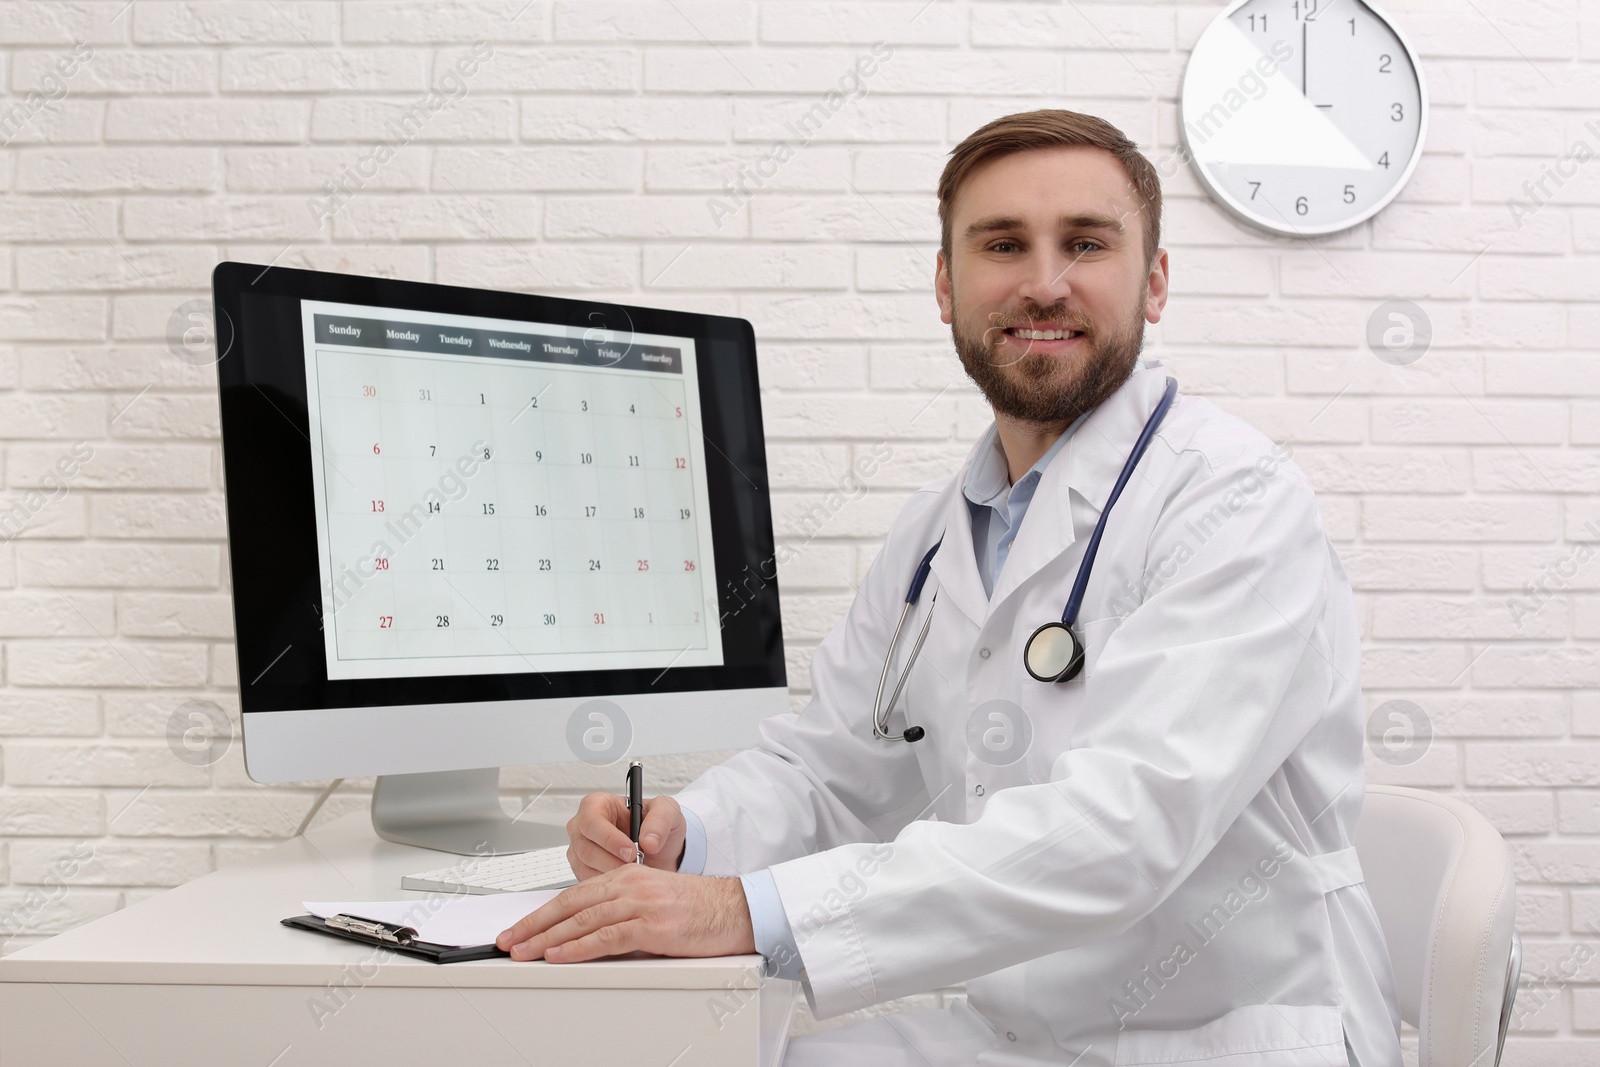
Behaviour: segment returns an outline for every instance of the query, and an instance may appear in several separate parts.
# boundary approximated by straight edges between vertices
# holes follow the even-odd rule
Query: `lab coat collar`
[[[947,597],[971,619],[983,625],[990,612],[1079,539],[1088,537],[1145,423],[1161,397],[1168,373],[1160,360],[1143,360],[1125,383],[1078,424],[1064,448],[1047,465],[991,595],[986,597],[976,566],[969,508],[961,488],[984,440],[975,447],[952,482],[945,508],[944,542],[934,558],[933,569],[940,581],[940,596]],[[1060,602],[1066,604],[1073,574],[1061,588]]]
[[[1089,536],[1146,421],[1159,402],[1169,374],[1158,360],[1144,361],[1128,380],[1081,423],[1064,450],[1046,469],[1003,568],[996,580],[990,606],[994,608],[1079,539]],[[1065,606],[1074,572],[1061,592],[1060,602]],[[1133,490],[1138,477],[1136,472],[1125,492]]]

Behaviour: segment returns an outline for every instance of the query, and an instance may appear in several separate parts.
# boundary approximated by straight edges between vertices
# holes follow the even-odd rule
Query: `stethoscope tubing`
[[[1075,623],[1109,515],[1176,396],[1177,380],[1168,376],[1163,396],[1152,415],[1147,421],[1127,461],[1122,469],[1090,538],[1062,616],[1062,622],[1070,627]]]

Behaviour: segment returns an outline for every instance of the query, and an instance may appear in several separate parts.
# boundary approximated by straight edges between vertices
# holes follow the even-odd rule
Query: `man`
[[[948,1009],[886,1016],[793,1041],[786,1063],[1346,1064],[1379,1067],[1399,1064],[1398,1013],[1386,949],[1350,843],[1363,796],[1358,634],[1348,580],[1325,536],[1310,485],[1279,446],[1204,400],[1181,396],[1169,409],[1109,515],[1077,618],[1086,664],[1075,680],[1043,683],[1022,668],[1023,642],[1062,612],[1093,531],[1167,381],[1160,364],[1139,365],[1144,322],[1158,322],[1168,294],[1168,259],[1159,245],[1160,184],[1151,166],[1117,129],[1091,116],[1046,109],[988,123],[953,150],[938,187],[942,237],[933,281],[962,364],[994,408],[995,420],[957,474],[917,492],[899,515],[846,616],[816,650],[809,707],[765,722],[762,744],[709,770],[676,797],[650,801],[636,867],[619,797],[591,794],[568,825],[579,883],[500,937],[515,958],[571,962],[635,949],[676,956],[761,951],[774,975],[799,978],[819,1018],[964,981],[968,996]],[[907,677],[886,732],[926,731],[916,744],[875,735],[873,698],[914,571],[934,544],[930,577],[893,652],[888,685]],[[924,628],[928,642],[908,672],[909,636]]]

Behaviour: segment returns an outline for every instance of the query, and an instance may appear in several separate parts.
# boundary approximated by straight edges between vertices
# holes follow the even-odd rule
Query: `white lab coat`
[[[896,520],[846,616],[820,644],[811,667],[812,700],[803,712],[766,720],[762,743],[709,770],[678,795],[708,831],[707,875],[771,869],[806,967],[807,995],[818,1018],[965,981],[970,1004],[995,1031],[981,1064],[1209,1064],[1325,1067],[1348,1062],[1364,1067],[1399,1065],[1398,1012],[1386,948],[1350,842],[1364,796],[1358,630],[1349,582],[1325,534],[1312,488],[1282,447],[1202,398],[1179,395],[1109,518],[1079,617],[1087,667],[1070,683],[1040,684],[1022,669],[1023,642],[1038,625],[1060,617],[1090,533],[1168,374],[1150,360],[1084,421],[1047,468],[989,598],[976,571],[962,470],[915,493]],[[874,739],[870,703],[916,563],[943,534],[943,544],[896,653],[891,687],[935,598],[933,623],[889,729],[921,724],[928,735],[915,745]]]

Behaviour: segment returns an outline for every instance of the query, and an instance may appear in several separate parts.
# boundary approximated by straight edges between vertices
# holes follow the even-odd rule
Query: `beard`
[[[1113,333],[1103,333],[1087,318],[1059,303],[1027,317],[998,311],[989,316],[990,324],[979,337],[963,330],[959,313],[952,314],[952,337],[962,365],[998,415],[1032,424],[1068,424],[1110,397],[1133,373],[1144,343],[1143,293],[1132,315]],[[1025,326],[1029,320],[1062,323],[1069,329],[1082,331],[1086,352],[1079,358],[1030,351],[1008,364],[1002,363],[988,340],[993,337],[997,346],[1005,326]]]

